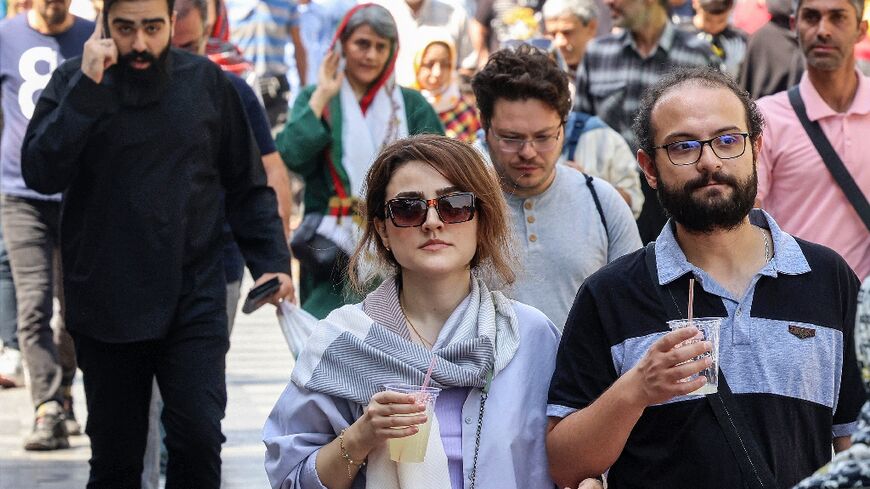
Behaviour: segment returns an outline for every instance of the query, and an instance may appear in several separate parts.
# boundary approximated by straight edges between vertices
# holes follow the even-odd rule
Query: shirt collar
[[[812,121],[817,121],[823,118],[832,116],[843,115],[837,112],[827,105],[810,81],[808,74],[805,71],[799,84],[799,89],[801,97],[804,101],[808,118]],[[844,115],[863,115],[870,114],[870,80],[866,77],[856,68],[855,73],[858,78],[858,84],[853,102]]]
[[[794,238],[783,231],[769,214],[759,209],[753,209],[750,213],[750,223],[768,229],[771,233],[773,243],[773,259],[759,271],[759,274],[775,277],[780,273],[791,275],[796,275],[809,272],[811,269],[800,247]],[[655,242],[655,250],[658,276],[660,285],[665,285],[691,272],[699,276],[700,269],[688,262],[674,235],[672,218],[670,218]]]
[[[654,56],[658,49],[662,49],[666,52],[670,51],[674,41],[675,35],[675,29],[672,23],[669,20],[665,25],[664,29],[661,34],[658,41],[656,50],[650,53],[649,57]],[[623,47],[629,47],[636,52],[638,52],[637,46],[630,30],[624,29],[620,39]]]

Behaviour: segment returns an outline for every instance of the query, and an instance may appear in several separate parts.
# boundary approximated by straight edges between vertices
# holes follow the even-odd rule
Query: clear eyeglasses
[[[692,165],[700,161],[704,145],[709,145],[715,155],[721,159],[731,159],[736,158],[744,154],[749,133],[729,133],[705,140],[684,140],[653,147],[653,149],[665,149],[671,163],[678,166]]]

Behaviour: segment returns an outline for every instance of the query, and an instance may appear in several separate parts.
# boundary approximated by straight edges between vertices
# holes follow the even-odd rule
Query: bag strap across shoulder
[[[793,86],[788,91],[788,98],[795,112],[803,127],[829,171],[869,231],[870,231],[870,204],[850,174],[842,161],[823,132],[817,121],[810,121],[807,115],[805,105],[801,97],[798,86]]]
[[[750,489],[777,489],[774,475],[766,464],[760,450],[742,420],[739,408],[735,403],[732,393],[720,368],[718,375],[718,392],[714,394],[709,394],[705,396],[711,406],[717,421],[738,464],[742,476]],[[655,241],[646,246],[644,251],[646,264],[653,287],[656,291],[669,319],[677,319],[685,317],[677,306],[675,300],[669,300],[665,287],[660,285],[655,254]]]

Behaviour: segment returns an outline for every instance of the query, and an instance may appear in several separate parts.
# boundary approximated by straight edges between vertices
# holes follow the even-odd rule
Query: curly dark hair
[[[503,49],[492,54],[484,68],[473,77],[471,83],[478,107],[483,128],[488,130],[492,118],[495,102],[500,98],[512,101],[537,99],[557,111],[562,121],[566,121],[571,105],[568,75],[544,52],[526,43],[515,48]]]
[[[660,99],[667,93],[678,88],[687,83],[694,83],[705,87],[729,89],[740,100],[744,108],[750,141],[754,143],[763,131],[764,119],[756,104],[748,92],[742,89],[730,76],[710,67],[695,67],[678,69],[664,76],[644,94],[637,113],[633,122],[633,129],[638,140],[639,147],[654,160],[655,133],[652,123],[652,112]]]

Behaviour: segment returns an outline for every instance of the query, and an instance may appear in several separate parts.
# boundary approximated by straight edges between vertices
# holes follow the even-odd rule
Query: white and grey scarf
[[[364,300],[362,309],[356,305],[347,305],[335,310],[316,327],[300,356],[291,376],[293,382],[306,389],[350,400],[364,406],[386,383],[399,382],[420,386],[434,354],[438,359],[432,374],[431,385],[438,388],[464,387],[483,388],[490,370],[495,377],[511,360],[520,345],[517,319],[510,300],[499,291],[491,291],[481,279],[472,276],[472,288],[467,305],[455,327],[443,332],[433,351],[410,341],[410,334],[400,307],[396,280],[392,278],[386,280]]]

